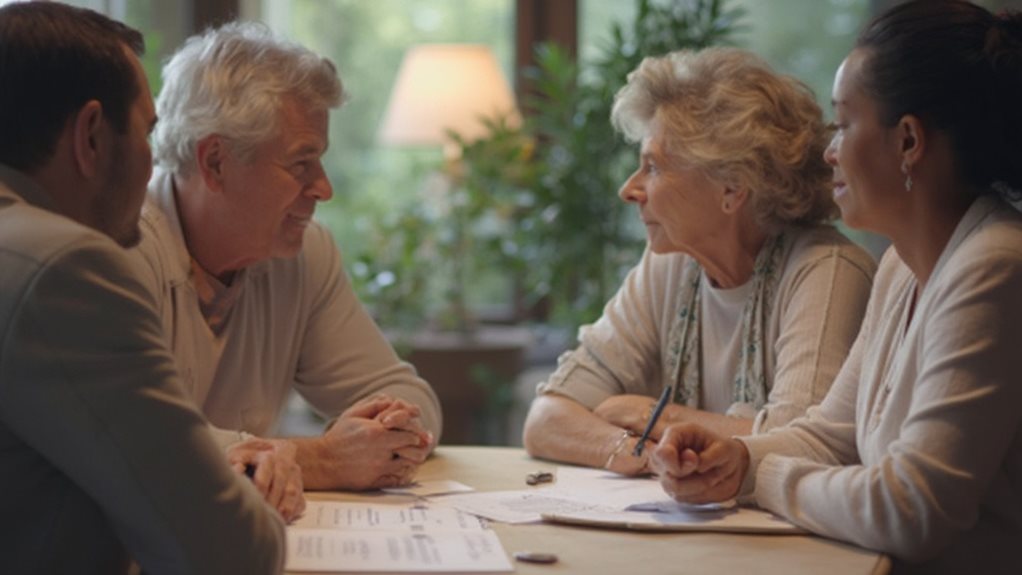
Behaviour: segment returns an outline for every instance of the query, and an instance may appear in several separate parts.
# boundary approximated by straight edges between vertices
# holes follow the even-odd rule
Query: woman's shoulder
[[[993,266],[1001,268],[1005,266],[1022,267],[1022,213],[1003,200],[993,196],[981,196],[970,207],[958,223],[943,249],[931,278],[940,281],[966,273],[974,273]]]
[[[877,263],[870,254],[831,225],[817,225],[793,228],[786,232],[792,240],[787,266],[788,270],[796,270],[814,266],[824,261],[835,259],[841,263],[857,268],[866,276],[872,277],[877,270]]]
[[[994,198],[983,198],[976,203],[985,208],[985,212],[970,232],[963,240],[953,256],[973,258],[1003,258],[1016,259],[1022,256],[1022,213],[1004,201]]]
[[[964,231],[963,237],[953,237],[929,279],[925,288],[934,305],[951,309],[966,302],[998,306],[1005,317],[1018,317],[1017,295],[1022,292],[1022,215],[1006,204],[996,206],[973,222],[974,227]],[[956,230],[956,234],[964,230]]]

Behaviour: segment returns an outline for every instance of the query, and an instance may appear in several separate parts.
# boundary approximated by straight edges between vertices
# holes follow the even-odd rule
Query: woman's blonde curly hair
[[[628,82],[616,95],[610,121],[631,142],[640,142],[647,134],[654,116],[664,125],[666,152],[684,166],[697,169],[719,183],[749,191],[753,213],[764,230],[775,231],[788,226],[821,222],[836,218],[840,213],[830,194],[831,169],[822,158],[830,137],[811,89],[796,79],[775,73],[763,59],[738,48],[710,48],[699,51],[682,50],[659,57],[647,57],[628,77]]]

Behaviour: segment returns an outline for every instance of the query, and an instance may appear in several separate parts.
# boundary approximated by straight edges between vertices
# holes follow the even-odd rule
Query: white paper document
[[[583,502],[598,502],[603,506],[618,510],[623,510],[632,505],[658,500],[669,499],[656,479],[648,477],[630,477],[599,469],[561,466],[557,471],[557,480],[548,492],[553,496]]]
[[[448,507],[435,507],[422,504],[388,504],[352,502],[308,501],[304,514],[292,524],[290,528],[314,528],[341,529],[350,531],[361,530],[394,530],[420,532],[438,530],[480,531],[484,529],[478,517]]]
[[[720,531],[762,533],[802,533],[801,529],[765,511],[737,507],[733,501],[717,504],[699,506],[677,503],[665,494],[656,479],[627,477],[600,469],[560,467],[557,471],[555,484],[514,491],[476,493],[448,496],[436,503],[440,505],[450,505],[465,512],[507,523],[520,523],[548,521],[637,530],[704,531]]]
[[[740,533],[781,534],[796,534],[806,532],[800,528],[766,511],[739,507],[716,509],[698,508],[676,503],[674,509],[655,512],[629,511],[603,512],[584,511],[580,512],[552,512],[543,514],[543,520],[550,522],[642,531],[716,531]]]
[[[311,529],[287,529],[287,571],[343,572],[347,571],[366,572],[509,572],[513,569],[495,533],[488,530],[470,532],[448,531],[420,533],[385,531],[346,531]]]
[[[354,502],[309,501],[304,515],[287,528],[287,571],[344,572],[494,572],[511,571],[512,567],[497,536],[479,518],[450,507],[434,507],[427,503],[397,504]]]
[[[474,488],[454,480],[433,480],[429,481],[416,482],[407,486],[391,488],[385,488],[381,491],[392,494],[409,495],[420,497],[426,497],[454,493],[474,492]]]
[[[536,522],[542,521],[542,513],[569,513],[591,511],[615,511],[613,508],[574,500],[558,496],[548,488],[514,491],[482,492],[447,496],[435,502],[436,505],[448,505],[459,510],[492,520],[512,524]]]
[[[508,523],[541,522],[544,514],[569,514],[586,512],[607,513],[625,510],[629,505],[663,499],[665,495],[656,480],[623,476],[605,470],[562,466],[557,469],[555,483],[520,490],[449,495],[435,502],[439,505],[449,505],[466,512],[497,521]]]

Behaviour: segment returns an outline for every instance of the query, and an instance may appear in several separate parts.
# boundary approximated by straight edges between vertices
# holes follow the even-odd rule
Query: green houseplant
[[[468,142],[452,132],[448,135],[459,151],[458,159],[438,168],[431,181],[424,186],[422,201],[408,204],[377,219],[371,228],[373,249],[356,256],[353,274],[358,288],[378,319],[385,325],[402,329],[415,329],[425,326],[471,335],[479,323],[471,310],[470,295],[484,276],[497,270],[514,273],[526,266],[526,259],[517,252],[516,230],[521,229],[521,217],[530,210],[538,175],[538,165],[531,161],[534,141],[524,130],[510,125],[505,118],[485,118],[486,137]]]
[[[523,209],[520,203],[535,184],[536,167],[528,158],[533,148],[525,132],[509,125],[504,118],[486,119],[486,137],[469,142],[449,133],[460,153],[457,161],[444,164],[433,183],[424,186],[422,199],[380,219],[373,228],[373,252],[360,255],[352,269],[355,282],[401,355],[415,365],[421,375],[431,383],[444,405],[445,419],[444,441],[458,443],[505,443],[504,420],[511,407],[513,383],[521,367],[529,335],[523,328],[482,326],[469,306],[471,292],[494,276],[500,278],[523,264],[506,238]]]
[[[483,343],[469,297],[495,278],[515,283],[516,309],[549,309],[538,318],[571,328],[595,318],[620,281],[623,271],[636,262],[642,245],[628,211],[614,193],[635,163],[635,150],[615,135],[608,121],[614,95],[643,57],[684,48],[698,48],[729,39],[742,12],[724,8],[724,0],[663,3],[637,0],[635,20],[627,27],[615,23],[599,59],[586,69],[571,60],[564,50],[552,45],[537,46],[537,67],[529,72],[532,94],[526,99],[527,120],[518,128],[501,119],[489,119],[485,136],[469,142],[450,135],[461,153],[458,164],[444,166],[451,185],[380,219],[373,228],[372,251],[359,255],[352,269],[356,286],[382,325],[405,333],[392,338],[398,348],[437,389],[448,413],[468,411],[479,415],[473,423],[453,422],[453,428],[474,428],[455,437],[482,443],[501,434],[479,434],[478,426],[506,412],[510,403],[509,383],[516,375],[522,352],[521,345],[507,342]],[[488,355],[495,349],[511,352],[518,359]],[[460,373],[433,371],[460,364]]]
[[[529,72],[532,91],[526,106],[530,113],[526,130],[539,143],[535,159],[540,173],[531,203],[536,209],[520,217],[519,251],[530,261],[528,283],[533,300],[548,299],[552,321],[571,327],[594,320],[617,287],[625,271],[635,263],[642,248],[641,236],[630,212],[615,192],[636,164],[636,151],[615,134],[609,121],[614,94],[625,84],[628,73],[637,67],[643,58],[685,48],[696,49],[728,41],[739,28],[743,10],[727,8],[725,0],[664,1],[636,0],[636,16],[629,25],[614,24],[598,58],[588,67],[579,66],[557,45],[542,45],[537,48],[537,67]]]
[[[473,324],[468,295],[494,269],[517,278],[525,307],[545,302],[552,311],[546,319],[571,326],[594,319],[618,285],[624,270],[635,263],[643,245],[633,218],[615,193],[636,163],[636,151],[615,134],[609,122],[613,97],[645,56],[728,42],[741,25],[742,9],[728,8],[726,0],[657,1],[636,0],[636,16],[627,26],[615,22],[597,60],[586,67],[573,61],[564,49],[550,43],[536,46],[537,66],[527,71],[529,90],[525,99],[526,121],[517,128],[500,119],[489,119],[485,136],[469,143],[450,134],[461,153],[453,188],[442,200],[416,202],[385,216],[374,225],[372,251],[358,256],[354,276],[362,295],[384,325],[413,327],[428,324],[470,332]]]

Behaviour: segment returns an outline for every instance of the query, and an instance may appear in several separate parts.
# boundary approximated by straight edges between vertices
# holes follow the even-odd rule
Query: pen
[[[634,449],[632,455],[638,457],[642,455],[644,449],[644,445],[669,400],[673,386],[669,386],[664,388],[662,393],[654,408],[649,420]]]

